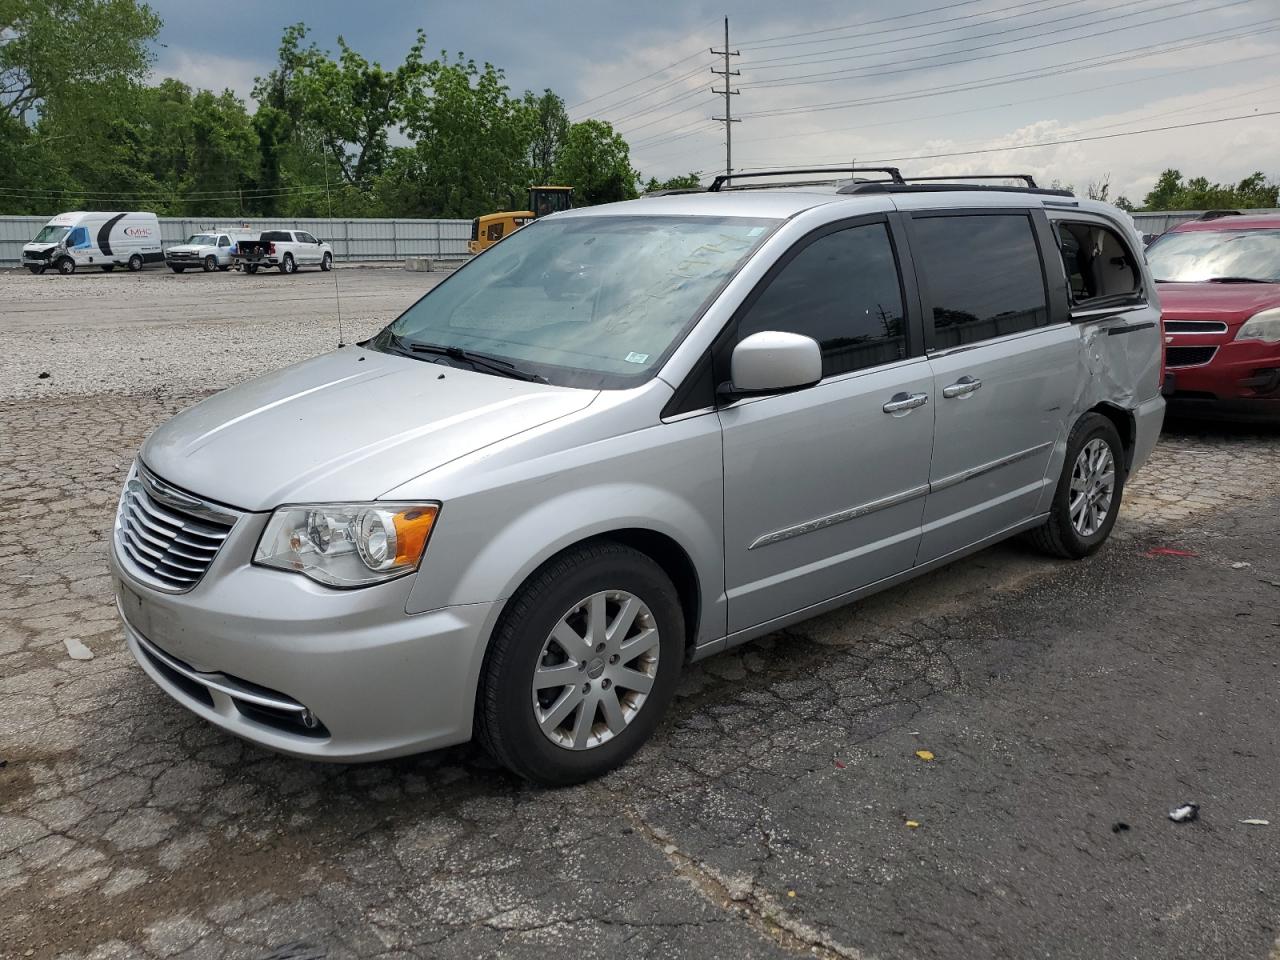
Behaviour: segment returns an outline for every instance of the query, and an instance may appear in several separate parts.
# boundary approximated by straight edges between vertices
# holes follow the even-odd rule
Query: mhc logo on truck
[[[68,212],[54,217],[23,249],[22,263],[33,273],[40,274],[51,267],[63,274],[72,274],[78,267],[95,266],[104,271],[111,271],[118,265],[137,271],[148,263],[163,262],[158,219],[154,213]]]

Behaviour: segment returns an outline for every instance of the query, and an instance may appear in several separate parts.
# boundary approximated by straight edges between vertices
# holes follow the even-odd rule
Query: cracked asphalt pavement
[[[930,958],[1280,958],[1280,429],[1173,426],[1126,492],[1126,507],[1110,545],[1085,563],[1050,562],[1014,542],[912,583],[688,668],[666,723],[628,766],[591,785],[549,792],[512,780],[473,746],[364,766],[321,765],[275,756],[198,721],[154,686],[127,655],[110,596],[105,556],[119,484],[142,437],[169,415],[241,375],[234,363],[192,373],[192,344],[209,334],[166,318],[127,319],[140,298],[170,296],[175,285],[137,285],[132,303],[102,304],[88,333],[60,330],[58,338],[135,338],[157,361],[132,392],[122,368],[41,391],[28,381],[41,357],[0,368],[0,769],[0,956],[102,958],[544,957],[550,950],[580,956]],[[239,355],[260,344],[260,366],[287,340],[288,359],[329,348],[332,338],[296,317],[259,314],[218,328]],[[355,319],[368,332],[418,293],[399,275],[386,278],[385,314]],[[1175,825],[1166,815],[1181,800],[1200,804],[1199,820]],[[0,304],[0,345],[19,335]],[[55,342],[47,368],[69,369]],[[380,271],[363,271],[372,298]],[[77,640],[93,658],[72,659]]]

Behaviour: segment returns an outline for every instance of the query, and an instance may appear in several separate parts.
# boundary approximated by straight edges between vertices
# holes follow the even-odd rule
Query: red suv
[[[1153,241],[1146,252],[1163,310],[1166,375],[1165,390],[1172,412],[1201,412],[1243,417],[1280,419],[1280,215],[1218,215],[1182,224]]]

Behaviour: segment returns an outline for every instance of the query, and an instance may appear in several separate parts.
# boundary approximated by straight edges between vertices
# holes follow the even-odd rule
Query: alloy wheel
[[[656,621],[648,606],[638,597],[623,590],[598,592],[576,603],[562,616],[543,645],[531,684],[532,703],[535,719],[544,736],[560,747],[577,751],[594,748],[621,734],[640,712],[656,679],[661,643]]]
[[[1071,476],[1069,496],[1069,514],[1073,529],[1082,537],[1090,537],[1097,533],[1109,515],[1115,491],[1116,475],[1115,461],[1110,445],[1099,437],[1091,440],[1082,448],[1075,461]]]

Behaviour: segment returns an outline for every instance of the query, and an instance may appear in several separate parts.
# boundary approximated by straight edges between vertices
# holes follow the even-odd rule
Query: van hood
[[[1158,295],[1164,319],[1203,320],[1219,320],[1230,325],[1241,324],[1258,312],[1280,306],[1280,283],[1166,283],[1158,284]]]
[[[530,383],[436,363],[356,348],[345,348],[283,369],[219,393],[182,412],[157,429],[142,446],[141,459],[159,477],[191,492],[244,510],[264,511],[284,503],[370,501],[422,474],[479,449],[587,407],[600,391]]]

